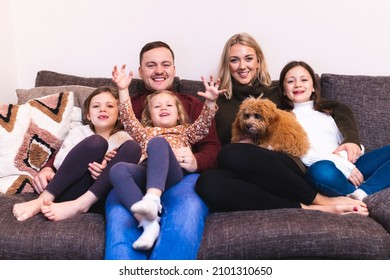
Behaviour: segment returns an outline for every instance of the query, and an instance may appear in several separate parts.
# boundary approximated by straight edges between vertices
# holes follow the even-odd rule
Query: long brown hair
[[[329,114],[331,114],[331,110],[329,108],[325,108],[322,103],[321,94],[320,79],[315,73],[313,69],[310,65],[303,61],[292,61],[285,65],[280,74],[279,81],[279,95],[282,109],[291,110],[295,107],[294,106],[293,102],[284,94],[285,90],[284,85],[284,80],[287,73],[292,69],[296,67],[300,66],[306,69],[309,73],[312,80],[313,84],[314,91],[309,99],[313,100],[313,105],[315,110]]]
[[[231,47],[236,44],[240,44],[255,49],[256,57],[259,62],[259,67],[257,70],[257,74],[253,80],[257,79],[262,85],[268,86],[272,83],[270,75],[268,71],[266,60],[262,50],[259,45],[254,38],[250,35],[246,33],[239,33],[232,36],[225,44],[221,57],[219,69],[219,75],[221,82],[220,87],[227,90],[225,94],[227,99],[231,99],[232,95],[232,77],[230,71],[229,59],[230,51]],[[252,83],[255,81],[251,81]]]
[[[85,99],[83,108],[84,122],[88,124],[93,132],[96,132],[94,126],[91,121],[89,121],[86,117],[89,112],[89,110],[92,98],[100,94],[105,92],[110,93],[119,103],[119,97],[117,92],[114,88],[105,86],[96,89]],[[113,129],[112,130],[110,134],[111,135],[119,131],[124,129],[123,125],[119,118],[118,114],[118,118]]]
[[[145,105],[143,112],[142,113],[142,119],[141,123],[145,126],[149,126],[152,127],[154,126],[151,118],[150,111],[150,100],[155,96],[162,93],[166,93],[172,95],[175,101],[176,107],[177,105],[178,115],[178,123],[176,124],[180,125],[189,124],[190,122],[189,118],[183,105],[179,98],[171,91],[165,90],[160,90],[146,96]]]

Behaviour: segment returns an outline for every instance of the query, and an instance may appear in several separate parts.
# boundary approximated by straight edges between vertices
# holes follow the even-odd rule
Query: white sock
[[[153,246],[159,235],[160,231],[160,227],[159,222],[160,218],[151,221],[146,219],[142,219],[140,223],[140,227],[143,227],[143,232],[139,238],[132,245],[134,249],[139,250],[148,250],[153,247]]]
[[[348,195],[347,196],[354,199],[362,201],[364,198],[368,196],[367,193],[360,189],[356,189],[354,192]]]
[[[137,214],[150,221],[154,220],[158,217],[158,213],[160,212],[162,207],[160,203],[160,197],[157,195],[153,194],[149,194],[147,193],[143,198],[143,199],[137,202],[132,205],[131,210],[134,214]]]

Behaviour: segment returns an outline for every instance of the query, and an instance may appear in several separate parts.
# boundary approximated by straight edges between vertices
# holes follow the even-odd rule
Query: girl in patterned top
[[[202,78],[206,91],[197,93],[205,98],[205,103],[200,115],[194,123],[190,124],[186,113],[180,101],[173,92],[165,90],[158,91],[148,96],[140,123],[135,116],[132,108],[128,88],[134,75],[131,71],[127,76],[124,64],[120,70],[115,66],[112,72],[113,80],[118,87],[120,99],[120,114],[125,130],[142,146],[142,154],[139,165],[124,162],[115,164],[110,172],[110,179],[119,196],[121,203],[134,214],[143,229],[143,233],[133,244],[133,249],[146,250],[151,249],[159,234],[160,229],[158,213],[162,210],[160,199],[163,191],[181,180],[184,174],[180,164],[185,160],[176,158],[174,149],[193,145],[207,135],[217,109],[216,100],[225,90],[219,90],[219,79],[214,84],[213,77],[210,77],[210,85]]]

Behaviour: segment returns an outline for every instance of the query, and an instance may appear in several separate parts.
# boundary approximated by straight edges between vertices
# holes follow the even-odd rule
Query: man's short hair
[[[140,52],[139,60],[140,66],[142,63],[142,58],[144,53],[150,50],[157,48],[164,48],[168,49],[171,53],[174,61],[175,58],[173,50],[171,49],[169,45],[164,42],[160,41],[153,41],[155,42],[150,42],[144,45]]]

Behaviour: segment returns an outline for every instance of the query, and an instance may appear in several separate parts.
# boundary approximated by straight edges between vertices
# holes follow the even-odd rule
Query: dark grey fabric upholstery
[[[196,96],[201,100],[204,100],[204,98],[197,95],[197,92],[203,92],[205,89],[203,83],[204,82],[191,80],[181,79],[179,85],[179,89],[181,93],[185,93],[192,94]]]
[[[390,114],[390,77],[380,76],[371,76],[324,74],[321,77],[321,85],[322,95],[329,99],[339,100],[350,107],[354,113],[357,124],[360,134],[362,144],[366,147],[367,151],[386,145],[390,144],[390,128],[389,124]]]
[[[116,87],[111,78],[89,77],[82,77],[54,72],[53,71],[41,70],[37,74],[35,81],[35,87],[44,86],[50,86],[73,85],[79,85],[93,87],[107,86]],[[130,94],[137,93],[141,93],[145,92],[144,84],[141,79],[134,78],[131,83],[129,87]],[[179,92],[179,77],[175,77],[173,87],[173,91]]]
[[[386,189],[372,195],[368,196],[364,201],[367,205],[370,213],[370,217],[371,217],[379,223],[390,233],[390,188]]]
[[[0,259],[57,259],[61,260],[70,259],[78,260],[83,259],[102,259],[104,255],[105,225],[104,216],[97,214],[91,213],[80,215],[70,219],[58,222],[53,222],[48,220],[42,215],[38,215],[23,222],[18,222],[12,214],[13,204],[30,200],[38,196],[35,194],[26,194],[10,195],[0,194]]]
[[[278,209],[277,210],[216,213],[212,214],[208,217],[200,250],[198,255],[198,259],[375,259],[390,258],[390,235],[383,227],[371,218],[354,214],[348,215],[340,215],[300,209]]]

